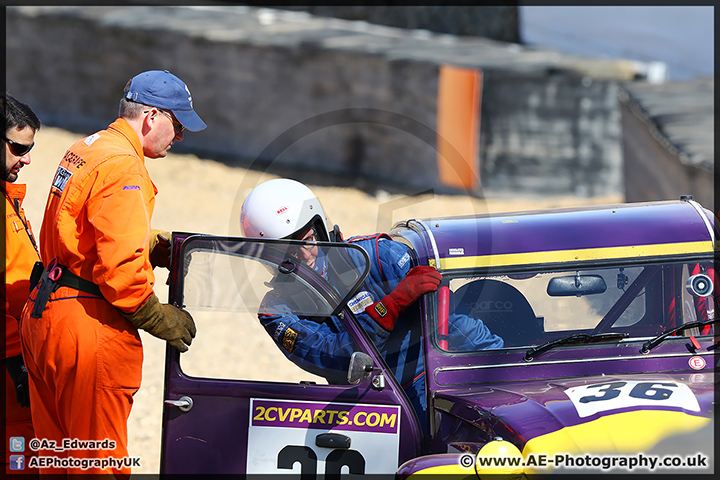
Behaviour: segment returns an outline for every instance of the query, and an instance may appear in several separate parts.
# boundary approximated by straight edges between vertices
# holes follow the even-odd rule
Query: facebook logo
[[[12,452],[23,452],[25,448],[25,441],[24,437],[10,437],[10,441],[9,450]]]
[[[25,456],[23,455],[10,455],[10,459],[9,466],[11,470],[24,470],[25,468]]]

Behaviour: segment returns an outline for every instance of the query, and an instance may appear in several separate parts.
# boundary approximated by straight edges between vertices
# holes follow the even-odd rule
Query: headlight
[[[504,440],[501,437],[497,437],[483,446],[477,454],[475,465],[477,475],[482,480],[517,480],[523,478],[523,458],[518,448],[511,443]]]

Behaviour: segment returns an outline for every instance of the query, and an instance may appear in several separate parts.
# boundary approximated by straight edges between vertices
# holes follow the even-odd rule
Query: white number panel
[[[400,420],[400,406],[311,402],[252,398],[251,403],[251,413],[248,440],[247,474],[278,474],[301,473],[305,475],[329,475],[341,473],[362,474],[394,473],[398,467]],[[325,438],[317,438],[324,434],[338,434],[342,442],[349,438],[350,447],[318,446]]]
[[[599,412],[629,407],[643,406],[670,407],[680,408],[693,411],[699,411],[700,407],[696,398],[688,386],[678,382],[658,380],[660,381],[614,381],[605,383],[568,388],[565,392],[575,406],[580,417],[586,417]]]

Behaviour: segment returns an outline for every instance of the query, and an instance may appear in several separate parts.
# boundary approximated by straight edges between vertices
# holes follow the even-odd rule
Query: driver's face
[[[295,252],[293,252],[293,256],[311,268],[315,266],[318,253],[318,247],[315,245],[304,245],[297,248]],[[317,235],[315,230],[311,228],[296,238],[305,241],[313,242],[317,241]]]

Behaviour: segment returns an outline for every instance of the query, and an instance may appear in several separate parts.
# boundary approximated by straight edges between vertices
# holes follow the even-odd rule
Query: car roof
[[[714,251],[715,245],[711,213],[693,201],[648,202],[572,208],[414,220],[398,223],[391,233],[398,239],[402,238],[413,246],[421,262],[426,260],[444,270],[474,268],[566,263],[709,253]]]

